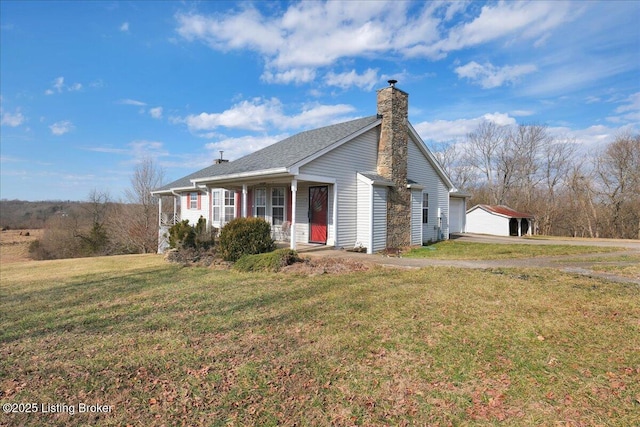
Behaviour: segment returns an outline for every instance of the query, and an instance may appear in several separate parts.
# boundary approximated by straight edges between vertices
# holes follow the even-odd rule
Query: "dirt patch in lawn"
[[[333,257],[303,257],[302,262],[298,262],[288,266],[284,267],[281,271],[285,273],[312,276],[327,274],[343,274],[362,271],[367,271],[373,268],[373,264],[363,262],[349,258]]]

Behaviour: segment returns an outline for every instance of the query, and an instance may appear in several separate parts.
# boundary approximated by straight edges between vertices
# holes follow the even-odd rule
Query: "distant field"
[[[8,230],[0,232],[0,263],[20,262],[30,260],[29,253],[29,247],[30,243],[42,237],[43,230],[39,229],[31,229],[27,230]]]
[[[146,425],[238,425],[516,425],[625,426],[640,425],[640,290],[637,285],[616,284],[546,269],[467,270],[454,268],[429,268],[406,271],[383,269],[340,275],[251,274],[169,265],[154,255],[0,264],[0,404],[28,403],[68,405],[62,413],[0,414],[0,425]],[[108,405],[109,413],[77,414],[80,404]]]

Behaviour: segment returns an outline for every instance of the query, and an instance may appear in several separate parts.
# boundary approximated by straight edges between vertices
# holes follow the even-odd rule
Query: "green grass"
[[[305,277],[268,273],[245,273],[168,265],[158,256],[130,256],[2,265],[0,271],[0,403],[22,402],[112,405],[110,414],[0,414],[0,425],[479,425],[639,425],[640,417],[640,290],[637,285],[622,285],[545,270],[466,270],[447,267],[405,271],[381,269],[342,275]]]
[[[547,256],[558,256],[613,252],[622,250],[622,248],[563,245],[506,244],[477,243],[469,242],[457,242],[453,240],[446,240],[426,246],[412,249],[402,256],[413,258],[454,259],[467,260],[479,260],[518,259]]]

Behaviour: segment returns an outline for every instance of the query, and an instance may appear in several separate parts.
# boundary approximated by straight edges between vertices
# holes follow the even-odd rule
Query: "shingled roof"
[[[488,212],[511,218],[534,218],[533,214],[526,213],[517,211],[504,205],[490,205],[480,204],[475,206],[467,211],[470,212],[476,208],[480,208]]]
[[[337,142],[342,140],[377,122],[379,118],[375,115],[302,132],[231,162],[214,164],[154,190],[153,193],[166,193],[172,190],[193,188],[192,180],[261,171],[279,168],[287,168],[299,163]]]

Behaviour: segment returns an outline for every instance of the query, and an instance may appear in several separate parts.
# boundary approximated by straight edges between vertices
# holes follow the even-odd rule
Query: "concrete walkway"
[[[487,260],[450,260],[419,258],[406,258],[380,255],[378,254],[370,255],[325,247],[320,250],[316,248],[310,252],[301,251],[303,255],[313,257],[351,258],[360,262],[398,268],[419,268],[431,266],[441,266],[478,269],[497,268],[554,268],[565,272],[595,277],[622,283],[631,283],[640,285],[640,277],[626,277],[617,275],[613,273],[603,273],[590,270],[593,265],[612,265],[616,266],[635,265],[637,261],[621,261],[615,258],[625,255],[640,256],[640,241],[606,240],[602,239],[590,240],[564,240],[552,238],[548,240],[513,238],[473,235],[460,235],[455,237],[456,241],[501,244],[515,244],[568,245],[613,247],[621,247],[620,251],[588,254],[517,259]],[[605,261],[611,257],[614,261]],[[597,257],[597,261],[592,260]]]

